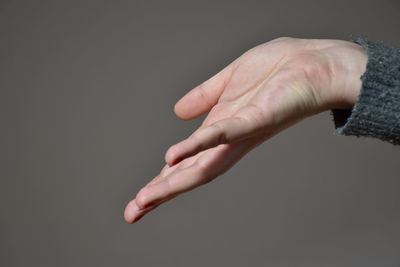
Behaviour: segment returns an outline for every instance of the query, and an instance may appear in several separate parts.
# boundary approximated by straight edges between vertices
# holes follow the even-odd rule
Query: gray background
[[[400,266],[399,149],[379,140],[335,135],[330,112],[325,112],[293,126],[250,152],[230,170],[212,182],[165,203],[132,226],[123,221],[123,209],[142,186],[157,174],[163,165],[166,149],[187,136],[198,127],[205,116],[191,121],[182,121],[173,114],[173,105],[188,91],[214,74],[251,47],[281,36],[308,38],[350,39],[350,35],[362,35],[396,46],[400,45],[399,18],[400,4],[398,0],[383,0],[227,1],[0,1],[0,210],[0,266],[299,266]]]

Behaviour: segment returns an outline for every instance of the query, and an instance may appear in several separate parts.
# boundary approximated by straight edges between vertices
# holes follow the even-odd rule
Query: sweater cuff
[[[366,50],[368,57],[366,70],[360,78],[362,82],[362,86],[357,101],[351,109],[332,109],[331,112],[337,133],[342,135],[363,136],[368,136],[377,138],[391,143],[395,145],[400,145],[400,49],[387,46],[380,42],[372,42],[363,37],[357,37],[350,40],[360,45]]]

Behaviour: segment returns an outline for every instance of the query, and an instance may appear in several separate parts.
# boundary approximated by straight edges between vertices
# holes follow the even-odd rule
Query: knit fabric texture
[[[366,51],[368,55],[366,70],[360,78],[362,82],[361,90],[355,105],[350,109],[332,109],[331,112],[335,126],[335,130],[338,134],[345,135],[371,137],[376,138],[394,145],[400,145],[400,49],[385,45],[382,41],[374,42],[370,41],[365,37],[356,37],[349,40],[362,46]]]

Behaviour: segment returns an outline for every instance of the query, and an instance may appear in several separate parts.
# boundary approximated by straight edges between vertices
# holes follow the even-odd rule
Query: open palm
[[[174,109],[177,116],[185,120],[194,119],[205,113],[209,112],[202,124],[191,136],[169,148],[165,156],[166,164],[159,174],[138,192],[135,198],[126,206],[124,216],[127,222],[132,223],[137,221],[154,208],[184,192],[188,191],[211,181],[228,170],[249,151],[277,133],[306,117],[330,108],[349,107],[356,96],[355,89],[360,87],[359,77],[364,71],[365,55],[358,46],[349,42],[336,40],[313,40],[290,38],[285,37],[276,39],[250,49],[218,73],[189,92],[177,102]],[[346,60],[347,55],[356,55],[362,62],[358,65]],[[335,53],[342,56],[333,60]],[[333,75],[340,76],[340,79],[334,79]]]

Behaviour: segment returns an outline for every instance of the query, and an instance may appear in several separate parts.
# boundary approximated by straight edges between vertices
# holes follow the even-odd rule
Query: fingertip
[[[176,102],[173,109],[174,109],[174,112],[177,117],[183,120],[189,120],[193,118],[189,116],[188,117],[188,113],[182,106],[183,99],[186,97],[184,97],[177,102]]]
[[[166,164],[170,167],[174,166],[176,164],[182,160],[177,156],[177,153],[173,147],[176,145],[172,146],[167,150],[167,151],[165,155],[165,160]]]
[[[190,91],[179,100],[174,106],[174,112],[176,116],[183,120],[190,120],[195,119],[209,111],[212,107],[217,101],[213,101],[201,91],[199,86]],[[213,104],[210,103],[213,102]]]
[[[166,164],[170,167],[172,166],[172,162],[173,156],[171,152],[171,147],[170,147],[165,154],[165,157],[164,157]]]
[[[129,202],[125,208],[124,213],[124,218],[127,223],[132,224],[134,222],[136,210],[137,210],[137,207],[134,202],[135,202],[135,200],[131,200],[133,201]]]
[[[173,108],[173,110],[176,116],[180,118],[180,113],[178,105],[180,104],[177,104],[181,101],[177,101],[179,102],[176,102]]]

